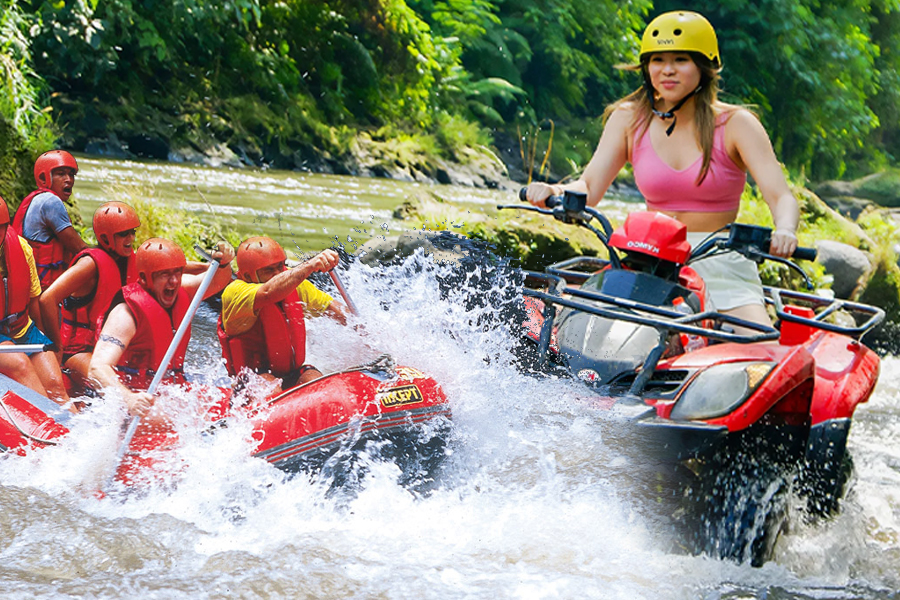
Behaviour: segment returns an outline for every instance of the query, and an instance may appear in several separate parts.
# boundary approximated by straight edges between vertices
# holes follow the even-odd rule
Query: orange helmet
[[[4,225],[8,225],[11,221],[8,207],[5,201],[0,196],[0,226]]]
[[[136,253],[136,267],[138,274],[143,276],[146,281],[150,281],[154,272],[178,268],[184,268],[186,264],[186,258],[181,248],[171,240],[160,238],[152,238],[142,243]]]
[[[78,166],[74,157],[68,152],[61,150],[51,150],[41,155],[36,161],[34,167],[34,177],[38,188],[49,188],[51,180],[51,171],[56,168],[66,167],[74,169],[77,174]],[[43,175],[43,182],[41,179]]]
[[[273,239],[265,236],[250,237],[242,242],[238,248],[236,255],[236,259],[239,277],[246,282],[258,283],[257,271],[272,264],[286,261],[286,254],[283,248]]]
[[[101,247],[107,250],[111,249],[114,234],[140,227],[140,220],[134,209],[125,203],[117,201],[111,201],[100,206],[95,212],[93,218],[93,230]]]

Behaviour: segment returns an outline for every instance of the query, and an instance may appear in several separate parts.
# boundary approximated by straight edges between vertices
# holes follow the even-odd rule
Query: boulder
[[[171,149],[168,153],[167,159],[171,162],[180,163],[187,163],[204,165],[212,167],[218,167],[225,166],[239,168],[245,166],[245,162],[226,145],[219,143],[211,146],[201,151],[190,145]]]
[[[443,263],[449,262],[457,264],[469,254],[467,248],[472,242],[466,237],[446,231],[429,231],[413,230],[398,236],[382,238],[375,238],[365,243],[357,253],[363,263],[369,265],[384,264],[404,259],[421,249],[426,256],[431,256],[436,262]]]
[[[836,297],[846,299],[852,298],[868,280],[872,270],[872,263],[866,253],[845,243],[829,240],[822,240],[816,244],[818,254],[817,261],[824,266],[826,272],[833,277],[832,289]]]
[[[862,213],[875,207],[875,203],[871,200],[849,196],[840,195],[838,196],[826,196],[822,197],[823,201],[831,208],[847,219],[855,222]]]
[[[127,159],[134,158],[135,155],[129,151],[127,144],[121,141],[115,133],[111,133],[107,138],[95,139],[88,141],[84,149],[87,154],[117,159]]]
[[[873,201],[884,207],[900,207],[900,169],[892,168],[851,181],[830,181],[822,183],[816,186],[815,191],[820,197],[827,199],[838,197],[852,197],[860,199]]]

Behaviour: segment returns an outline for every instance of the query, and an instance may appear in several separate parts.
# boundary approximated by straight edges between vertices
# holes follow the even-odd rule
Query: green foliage
[[[897,247],[900,242],[900,229],[889,214],[880,210],[872,210],[860,216],[858,223],[875,243],[870,251],[872,255],[875,272],[860,297],[861,302],[873,304],[885,310],[888,321],[895,322],[900,321],[900,269],[897,264]]]
[[[635,30],[643,25],[643,17],[651,7],[649,0],[638,0],[624,4],[608,0],[511,0],[499,1],[479,0],[440,2],[429,0],[415,0],[412,4],[449,43],[452,51],[460,56],[466,71],[445,82],[455,92],[461,92],[471,102],[474,98],[482,107],[469,106],[472,115],[488,124],[496,126],[522,119],[533,125],[545,117],[566,118],[602,113],[603,106],[628,90],[634,84],[613,69],[615,64],[634,59],[638,39]],[[486,98],[483,94],[484,82],[502,82],[507,85],[507,94],[495,87]]]
[[[0,115],[8,119],[29,150],[50,147],[48,97],[71,148],[115,134],[127,143],[139,143],[142,136],[202,150],[223,142],[255,162],[290,167],[306,164],[311,157],[337,158],[353,151],[357,131],[402,133],[401,149],[408,147],[409,138],[421,135],[437,140],[428,150],[459,161],[467,144],[484,145],[489,127],[514,134],[556,123],[549,163],[554,173],[565,175],[585,165],[600,133],[596,121],[606,105],[639,85],[639,75],[614,69],[615,64],[635,63],[640,34],[649,18],[669,9],[693,9],[707,15],[718,31],[723,59],[725,88],[732,99],[757,105],[780,158],[793,171],[815,180],[859,174],[895,163],[900,157],[900,6],[895,0],[633,0],[623,3],[612,0],[224,0],[214,3],[201,0],[32,0],[28,3],[0,0]]]
[[[115,133],[127,141],[139,134],[202,149],[223,141],[260,162],[270,162],[273,156],[292,167],[320,151],[337,156],[351,147],[344,129],[379,127],[389,123],[411,130],[432,127],[439,113],[434,96],[438,81],[455,67],[455,58],[404,0],[329,0],[324,2],[237,0],[214,4],[197,0],[160,0],[149,3],[126,0],[77,1],[35,3],[32,45],[41,71],[57,93],[53,102],[63,115],[71,144],[81,145],[93,137]]]
[[[467,156],[464,150],[482,146],[489,146],[491,137],[478,124],[461,117],[444,113],[439,115],[436,122],[435,135],[437,142],[442,149],[456,160],[460,162],[466,162]]]
[[[0,196],[5,199],[11,210],[16,208],[23,197],[34,188],[33,162],[37,154],[51,147],[53,140],[53,133],[48,112],[44,109],[45,103],[43,83],[33,70],[29,41],[24,32],[27,24],[24,15],[14,0],[0,0]]]
[[[855,193],[859,197],[873,200],[884,206],[896,207],[900,205],[900,169],[893,168],[867,177],[860,181]]]

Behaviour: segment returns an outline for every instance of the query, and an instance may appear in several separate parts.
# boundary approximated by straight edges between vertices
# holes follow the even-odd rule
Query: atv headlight
[[[775,366],[775,362],[739,362],[713,366],[706,369],[697,375],[684,391],[671,412],[671,419],[686,420],[707,419],[726,415],[742,404],[757,388]]]

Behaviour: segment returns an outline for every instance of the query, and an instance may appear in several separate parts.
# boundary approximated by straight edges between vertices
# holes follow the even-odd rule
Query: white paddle
[[[44,352],[45,351],[49,351],[53,347],[50,345],[36,344],[30,344],[14,345],[4,344],[0,346],[0,353],[24,353],[28,354]]]

